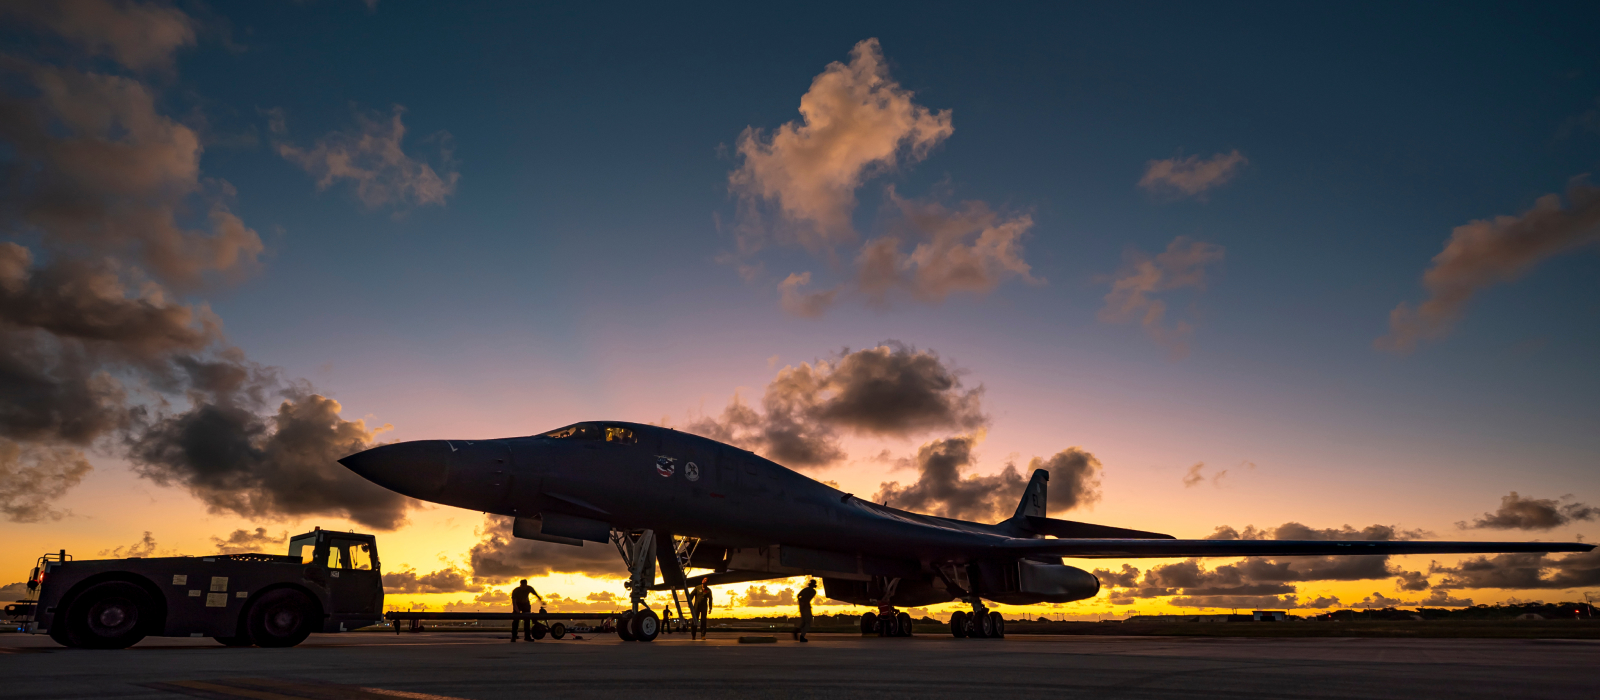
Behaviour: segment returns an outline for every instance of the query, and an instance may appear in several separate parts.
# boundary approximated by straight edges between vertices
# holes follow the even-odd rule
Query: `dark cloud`
[[[386,593],[410,594],[429,593],[479,592],[484,590],[483,586],[470,583],[466,572],[452,566],[419,576],[415,570],[403,570],[383,574],[383,584]]]
[[[1403,301],[1390,312],[1390,333],[1374,342],[1377,348],[1403,354],[1412,351],[1421,341],[1438,339],[1448,333],[1477,292],[1492,285],[1515,280],[1546,259],[1600,240],[1600,187],[1591,185],[1581,176],[1569,181],[1565,207],[1559,194],[1547,194],[1539,198],[1532,208],[1518,216],[1501,216],[1488,220],[1477,220],[1455,228],[1443,250],[1434,259],[1422,278],[1429,297],[1416,307]]]
[[[1312,606],[1301,605],[1296,596],[1290,593],[1289,595],[1185,595],[1171,598],[1168,603],[1176,607],[1244,609],[1293,609]]]
[[[1138,585],[1139,570],[1132,565],[1124,563],[1119,571],[1113,571],[1105,569],[1096,569],[1092,572],[1100,581],[1102,586],[1106,588],[1132,588]]]
[[[1394,578],[1404,590],[1421,590],[1427,588],[1427,576],[1418,572],[1408,572],[1392,568],[1387,556],[1249,557],[1209,569],[1201,558],[1153,566],[1140,576],[1137,568],[1125,563],[1120,571],[1095,570],[1104,587],[1111,589],[1114,604],[1126,604],[1138,599],[1181,596],[1202,607],[1247,607],[1250,596],[1274,596],[1281,607],[1325,608],[1325,604],[1295,604],[1296,584],[1317,581],[1352,581]],[[1208,539],[1359,540],[1396,540],[1426,536],[1425,531],[1405,531],[1389,525],[1372,525],[1358,530],[1348,525],[1335,528],[1313,528],[1293,521],[1273,528],[1246,527],[1243,531],[1220,525]],[[1226,604],[1225,598],[1235,598],[1234,604]]]
[[[1421,607],[1470,607],[1474,605],[1474,601],[1469,598],[1456,598],[1445,591],[1436,589],[1427,597],[1414,604]]]
[[[1330,596],[1319,596],[1312,600],[1304,602],[1301,607],[1309,609],[1327,609],[1340,607],[1342,604],[1337,597]]]
[[[80,482],[93,469],[80,450],[64,447],[47,447],[18,443],[0,437],[0,513],[10,522],[36,522],[59,519],[66,514],[52,507],[51,503]]]
[[[138,473],[160,484],[182,485],[214,512],[272,518],[326,515],[345,517],[372,528],[392,529],[402,525],[412,501],[359,477],[335,462],[338,458],[372,447],[375,433],[361,421],[346,421],[339,416],[339,402],[313,393],[303,386],[280,387],[270,371],[237,358],[208,362],[190,362],[183,366],[192,390],[189,410],[152,420],[130,439],[129,457]],[[262,415],[272,395],[282,398],[273,415]]]
[[[154,556],[158,550],[158,545],[151,531],[144,531],[140,540],[130,545],[100,551],[99,554],[104,557],[117,558],[140,557],[147,557]]]
[[[853,352],[846,349],[832,359],[785,367],[765,388],[759,413],[736,396],[719,417],[702,419],[687,426],[687,431],[745,447],[792,468],[825,467],[845,457],[837,442],[843,432],[877,436],[905,437],[935,430],[973,430],[988,423],[981,409],[982,387],[964,388],[959,373],[932,351],[922,351],[892,340],[877,347]]]
[[[1600,516],[1600,509],[1577,502],[1562,503],[1554,499],[1524,498],[1514,491],[1503,497],[1500,506],[1494,513],[1486,513],[1469,523],[1463,521],[1456,524],[1459,529],[1539,530],[1543,531],[1566,525],[1576,520],[1593,520]]]
[[[1428,589],[1430,585],[1427,573],[1423,572],[1399,571],[1395,582],[1397,590],[1408,591],[1419,591]]]
[[[287,551],[288,532],[284,531],[276,535],[269,533],[265,527],[256,527],[254,531],[243,529],[235,530],[225,537],[212,536],[211,539],[219,554],[255,553],[281,553]]]
[[[1470,558],[1453,567],[1443,567],[1436,564],[1429,569],[1431,574],[1444,574],[1444,578],[1434,586],[1438,590],[1489,588],[1518,589],[1562,589],[1600,585],[1600,549],[1591,552],[1571,554],[1558,558],[1542,553],[1512,553]]]
[[[1393,608],[1401,606],[1415,605],[1403,600],[1386,596],[1378,592],[1375,592],[1366,597],[1360,602],[1354,604],[1350,607],[1361,608]]]
[[[963,475],[963,470],[974,463],[973,449],[978,439],[969,435],[939,440],[923,445],[915,457],[901,465],[916,469],[918,479],[905,487],[898,482],[884,482],[873,499],[898,508],[962,519],[994,520],[1011,516],[1027,482],[1015,464],[1008,463],[1000,473],[991,476]],[[1074,446],[1047,459],[1033,458],[1027,470],[1045,469],[1051,473],[1049,504],[1052,511],[1067,510],[1098,501],[1100,463],[1093,455]]]
[[[591,542],[579,547],[512,537],[512,518],[488,515],[480,534],[482,539],[469,550],[470,571],[475,581],[491,584],[498,584],[517,579],[555,573],[576,573],[605,578],[625,578],[628,573],[615,547]]]
[[[22,599],[27,595],[26,582],[19,582],[0,586],[0,602],[8,602]]]

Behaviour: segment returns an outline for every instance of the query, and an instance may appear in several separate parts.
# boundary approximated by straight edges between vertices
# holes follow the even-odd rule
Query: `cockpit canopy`
[[[626,444],[633,444],[638,441],[632,429],[622,426],[593,423],[577,423],[540,435],[546,439],[587,440]]]

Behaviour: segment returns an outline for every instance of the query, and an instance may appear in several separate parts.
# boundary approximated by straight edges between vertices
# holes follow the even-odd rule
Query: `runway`
[[[1600,695],[1600,642],[1585,640],[1230,639],[1162,637],[1014,636],[1004,640],[958,640],[947,637],[865,638],[854,635],[813,635],[811,644],[798,644],[781,634],[779,644],[739,645],[732,634],[699,642],[664,637],[651,644],[621,642],[614,637],[514,643],[479,632],[433,632],[407,635],[372,634],[318,635],[293,649],[229,649],[205,639],[149,639],[126,651],[64,650],[43,636],[0,634],[4,696],[31,700],[128,698],[142,700],[495,700],[550,695],[566,698],[671,697],[819,698],[823,697],[926,698],[938,697],[1163,698],[1591,698]]]

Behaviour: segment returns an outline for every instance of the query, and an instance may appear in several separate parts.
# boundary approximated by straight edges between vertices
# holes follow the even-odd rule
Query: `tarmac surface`
[[[756,698],[865,697],[1122,698],[1600,698],[1600,642],[1589,640],[1370,639],[1366,638],[1284,639],[1011,635],[1005,640],[959,640],[944,636],[889,638],[815,634],[807,645],[780,634],[778,644],[738,644],[735,633],[714,633],[708,642],[664,635],[653,643],[627,643],[609,635],[515,643],[489,633],[444,631],[399,635],[376,633],[317,635],[294,649],[225,648],[207,639],[150,638],[126,651],[64,650],[42,635],[0,634],[0,697],[51,700],[131,698],[141,700],[495,700],[546,695],[564,698],[673,697],[752,697]]]

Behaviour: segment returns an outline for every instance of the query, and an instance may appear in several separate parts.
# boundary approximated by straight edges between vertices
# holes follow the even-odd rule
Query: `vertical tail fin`
[[[1049,472],[1043,469],[1037,469],[1033,473],[1029,482],[1023,493],[1013,519],[1021,520],[1028,516],[1047,517],[1047,483],[1049,479]]]

